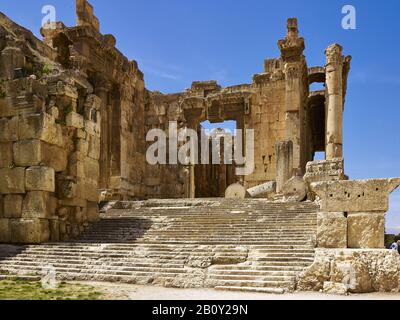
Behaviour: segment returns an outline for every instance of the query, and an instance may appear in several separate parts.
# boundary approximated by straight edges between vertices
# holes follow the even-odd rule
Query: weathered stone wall
[[[0,32],[4,47],[0,55],[2,92],[0,100],[0,195],[2,208],[0,212],[0,238],[1,242],[32,243],[70,239],[80,234],[88,224],[98,219],[98,192],[100,128],[95,118],[91,116],[98,111],[98,98],[92,94],[93,88],[88,82],[76,75],[70,74],[59,64],[55,61],[55,52],[44,45],[30,33],[8,20],[5,16],[1,16]]]
[[[1,14],[0,21],[0,242],[34,243],[72,239],[82,233],[87,226],[98,219],[98,200],[140,198],[145,196],[144,180],[145,160],[145,138],[144,115],[146,93],[142,74],[134,61],[130,62],[115,48],[115,40],[112,36],[99,34],[98,20],[93,14],[93,8],[85,1],[77,1],[78,27],[67,28],[61,23],[52,24],[41,30],[44,37],[44,42],[37,39],[28,31]]]
[[[300,274],[297,280],[297,290],[302,291],[323,291],[329,293],[337,294],[358,293],[383,292],[400,292],[400,257],[397,252],[388,250],[356,250],[340,249],[334,250],[318,249],[316,252],[316,257],[313,265]]]
[[[56,50],[58,54],[56,60],[61,63],[63,67],[80,76],[92,85],[93,91],[100,99],[99,114],[100,128],[100,158],[99,162],[100,170],[99,189],[102,200],[143,198],[145,194],[144,182],[145,172],[145,128],[144,124],[146,92],[142,73],[139,69],[136,61],[130,61],[116,49],[116,39],[111,35],[104,35],[100,33],[100,26],[91,6],[86,0],[80,0],[76,2],[77,8],[77,27],[67,27],[58,22],[53,29],[43,28],[41,31],[44,37],[44,42]],[[82,94],[82,89],[77,90]]]

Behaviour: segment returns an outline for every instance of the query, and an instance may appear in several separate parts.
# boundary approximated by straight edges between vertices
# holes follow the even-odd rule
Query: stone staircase
[[[56,272],[59,279],[76,280],[106,281],[157,285],[173,287],[208,287],[227,290],[281,293],[294,290],[296,275],[314,261],[314,246],[317,222],[316,218],[317,206],[313,203],[290,204],[280,203],[268,203],[263,200],[250,200],[240,201],[221,199],[199,200],[155,200],[140,202],[119,202],[109,205],[101,220],[92,226],[76,242],[26,246],[0,246],[0,273],[6,274],[32,276],[41,274],[44,267],[51,266]]]

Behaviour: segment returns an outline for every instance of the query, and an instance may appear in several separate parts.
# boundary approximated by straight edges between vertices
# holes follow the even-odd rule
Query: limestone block
[[[17,141],[18,139],[18,117],[14,117],[10,119],[6,118],[0,118],[0,142],[10,142]]]
[[[84,126],[84,121],[83,116],[75,112],[71,112],[67,114],[66,119],[66,125],[69,127],[73,127],[78,129],[82,129]]]
[[[64,141],[60,125],[56,124],[54,118],[50,115],[46,113],[40,113],[42,114],[25,115],[20,118],[19,125],[19,136],[21,140],[37,139],[42,141],[62,147],[64,147]]]
[[[89,223],[93,223],[98,221],[100,217],[99,214],[98,202],[88,202],[87,205],[87,219]]]
[[[180,274],[175,277],[171,280],[166,280],[168,281],[163,284],[167,287],[180,288],[204,288],[207,274],[205,270],[200,269],[196,268],[187,268],[185,274]],[[157,280],[156,278],[155,282],[160,281],[166,281],[164,280]]]
[[[55,192],[55,172],[53,168],[46,167],[40,166],[30,167],[26,170],[26,191],[40,191]]]
[[[350,213],[348,216],[348,248],[384,248],[385,220],[384,213]]]
[[[297,286],[298,290],[318,291],[323,289],[325,282],[341,283],[348,288],[348,292],[353,293],[386,292],[400,292],[400,256],[397,252],[389,250],[369,249],[339,249],[335,250],[319,249],[316,252],[315,260],[313,264],[299,275]]]
[[[329,282],[325,282],[323,288],[323,292],[327,294],[336,295],[347,295],[348,291],[348,289],[346,285],[341,283]]]
[[[49,241],[50,238],[49,221],[45,219],[20,219],[16,220],[10,220],[11,238],[11,242],[16,243],[32,244],[36,244],[45,242]]]
[[[12,150],[13,150],[12,144],[13,146],[12,142],[0,142],[0,168],[5,168],[10,167],[13,163],[13,154]]]
[[[16,167],[14,168],[4,168],[0,169],[0,194],[20,194],[25,193],[25,168]]]
[[[317,199],[320,203],[322,212],[371,212],[375,211],[380,212],[387,212],[389,208],[389,195],[394,189],[400,185],[400,179],[379,179],[365,180],[343,181],[334,181],[311,183],[311,191],[316,194]]]
[[[21,166],[30,166],[39,165],[42,159],[41,154],[41,140],[22,140],[15,143],[13,147],[14,159],[16,165]]]
[[[80,153],[76,152],[70,156],[69,163],[69,175],[92,180],[94,181],[98,181],[100,173],[99,161],[89,158]]]
[[[53,168],[57,172],[61,172],[66,170],[67,169],[68,161],[68,156],[67,151],[64,147],[60,147],[46,143],[42,143],[41,146],[42,155],[42,159],[40,164],[43,165]]]
[[[23,196],[21,195],[6,195],[3,200],[4,204],[4,212],[3,217],[6,218],[17,219],[22,217],[22,208]]]
[[[60,172],[66,170],[67,164],[68,163],[67,152],[64,148],[49,144],[36,139],[32,139],[30,140],[22,140],[14,143],[13,151],[15,160],[14,161],[16,165],[28,167],[29,166],[36,166],[43,165],[54,168],[56,172]]]
[[[88,141],[80,139],[78,139],[76,143],[76,151],[86,156],[88,155],[89,143]]]
[[[2,72],[3,76],[8,79],[14,79],[14,70],[16,69],[23,68],[25,64],[25,57],[20,48],[18,48],[14,46],[10,46],[5,48],[1,52]]]
[[[99,162],[96,160],[90,158],[86,158],[84,161],[84,174],[82,177],[95,181],[97,181],[99,178],[100,173]]]
[[[31,191],[27,193],[27,194],[23,202],[22,211],[22,217],[27,219],[32,218],[50,218],[55,215],[56,208],[57,204],[57,200],[48,192],[38,191]]]
[[[11,236],[10,223],[10,219],[0,218],[0,243],[6,243],[11,242]]]
[[[347,219],[344,213],[318,213],[317,242],[317,247],[322,248],[347,248]]]
[[[303,179],[302,177],[293,177],[287,181],[284,185],[282,189],[282,192],[284,196],[284,201],[291,202],[299,202],[303,201],[307,198],[308,188],[307,184],[306,183]]]
[[[80,198],[85,199],[89,201],[97,202],[99,198],[98,185],[96,181],[83,178],[78,178],[77,180],[77,184],[76,188],[77,192]]]
[[[238,183],[235,183],[227,188],[225,194],[225,198],[230,199],[244,199],[248,196],[247,191],[245,187]]]

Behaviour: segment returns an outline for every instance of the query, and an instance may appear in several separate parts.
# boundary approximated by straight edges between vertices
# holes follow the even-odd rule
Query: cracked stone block
[[[16,243],[21,243],[32,244],[41,243],[49,241],[50,235],[49,225],[49,221],[45,219],[20,219],[16,220],[10,220],[11,242]]]
[[[351,213],[348,217],[348,248],[384,248],[385,222],[385,218],[384,213]]]
[[[40,191],[55,192],[55,172],[53,168],[45,167],[31,167],[26,170],[26,191]]]
[[[22,209],[23,195],[6,195],[3,200],[4,204],[4,212],[3,216],[6,218],[15,219],[21,218],[22,216]]]
[[[23,218],[49,218],[55,215],[56,208],[57,204],[56,198],[53,197],[49,192],[37,191],[31,191],[27,193],[27,194],[23,202],[22,213]]]
[[[317,232],[317,246],[320,248],[347,248],[347,219],[344,213],[318,213],[318,217],[317,219],[318,223]]]

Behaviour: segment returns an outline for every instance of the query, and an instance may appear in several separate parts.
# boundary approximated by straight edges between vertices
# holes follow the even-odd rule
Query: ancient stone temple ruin
[[[326,66],[308,66],[304,55],[305,40],[300,36],[296,19],[288,19],[286,38],[279,40],[280,58],[264,60],[264,70],[254,76],[251,83],[223,88],[215,81],[193,82],[190,89],[174,95],[146,90],[143,74],[135,61],[128,60],[116,47],[116,38],[100,33],[100,24],[87,0],[76,0],[77,25],[69,28],[61,22],[51,23],[41,29],[42,41],[0,13],[0,242],[15,245],[0,247],[0,273],[23,274],[40,273],[43,265],[54,265],[60,278],[119,281],[181,287],[211,287],[220,289],[283,292],[293,290],[322,290],[334,292],[400,291],[400,257],[384,249],[384,223],[389,194],[400,185],[400,179],[352,181],[345,173],[343,149],[343,116],[351,56],[343,56],[343,48],[336,43],[326,48]],[[174,122],[178,129],[190,128],[198,131],[205,120],[216,123],[234,119],[244,142],[247,128],[254,130],[254,170],[247,175],[238,175],[236,170],[244,164],[149,164],[145,158],[150,142],[146,142],[146,135],[152,128],[167,131]],[[309,91],[312,83],[324,83],[325,91]],[[317,152],[325,152],[325,161],[313,161]],[[223,133],[217,131],[211,139],[219,139]]]

